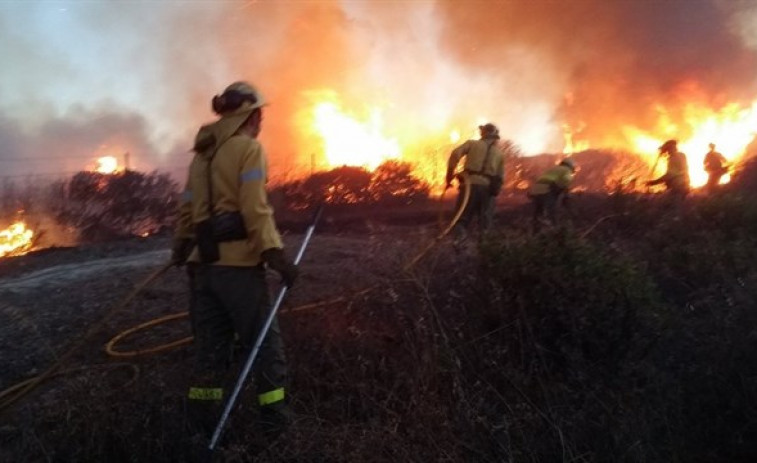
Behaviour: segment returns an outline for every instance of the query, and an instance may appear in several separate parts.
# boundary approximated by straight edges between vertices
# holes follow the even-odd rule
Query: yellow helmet
[[[575,162],[573,158],[568,157],[564,159],[559,163],[568,167],[574,172],[576,171],[576,167]]]

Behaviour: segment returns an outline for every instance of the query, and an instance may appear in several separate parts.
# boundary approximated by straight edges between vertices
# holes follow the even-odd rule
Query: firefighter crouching
[[[544,172],[530,187],[527,194],[534,206],[532,221],[534,233],[541,230],[541,222],[545,217],[551,226],[557,225],[557,209],[560,204],[569,209],[570,205],[569,191],[576,169],[575,161],[571,158],[566,158],[557,165]]]
[[[250,352],[265,321],[270,303],[265,277],[266,265],[279,273],[288,287],[297,278],[297,269],[284,255],[282,241],[266,196],[267,162],[264,150],[257,137],[261,129],[263,97],[251,84],[237,81],[213,99],[213,109],[220,117],[216,122],[203,126],[197,134],[187,184],[180,207],[172,259],[178,264],[187,261],[192,270],[192,292],[190,310],[194,339],[196,360],[187,398],[188,419],[195,429],[210,436],[218,419],[236,336],[244,351]],[[278,434],[288,422],[289,413],[286,395],[287,370],[283,342],[275,318],[258,355],[255,380],[263,430],[268,435]]]
[[[449,156],[445,187],[449,188],[454,177],[456,168],[461,158],[465,157],[463,174],[471,185],[470,197],[467,204],[458,221],[452,231],[455,241],[459,243],[466,238],[467,231],[473,219],[477,219],[480,231],[486,231],[491,227],[494,210],[495,200],[501,189],[504,177],[504,161],[503,154],[496,144],[500,137],[498,129],[494,124],[489,123],[479,126],[480,140],[468,140],[453,150]],[[463,195],[461,190],[457,200],[456,211],[460,207]]]

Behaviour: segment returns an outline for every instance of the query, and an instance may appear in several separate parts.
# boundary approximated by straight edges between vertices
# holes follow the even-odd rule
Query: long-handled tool
[[[254,362],[261,346],[288,289],[285,285],[280,291],[276,300],[258,336],[253,348],[248,357],[243,369],[238,378],[233,391],[226,403],[224,410],[212,436],[208,449],[211,458],[229,417],[248,375],[251,371]],[[320,218],[324,205],[320,205],[316,211],[306,233],[300,248],[294,260],[294,265],[298,265],[311,238],[316,225]]]

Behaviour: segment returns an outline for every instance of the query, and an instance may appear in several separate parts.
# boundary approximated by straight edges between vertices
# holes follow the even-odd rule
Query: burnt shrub
[[[273,195],[281,196],[285,207],[292,210],[301,210],[318,203],[325,202],[336,205],[364,203],[369,201],[371,196],[369,189],[371,181],[371,173],[365,169],[358,167],[344,166],[328,171],[315,173],[306,178],[283,184],[274,189]]]
[[[407,205],[418,201],[422,201],[428,198],[430,192],[430,188],[428,184],[414,176],[412,172],[412,168],[411,164],[394,161],[387,161],[376,168],[372,175],[370,189],[372,200],[378,203],[389,205]]]
[[[156,172],[146,173],[128,170],[117,174],[103,174],[95,172],[79,172],[69,179],[54,183],[49,189],[49,207],[56,220],[63,225],[77,230],[81,241],[99,241],[121,237],[138,236],[160,232],[169,229],[175,219],[178,185],[168,174]]]

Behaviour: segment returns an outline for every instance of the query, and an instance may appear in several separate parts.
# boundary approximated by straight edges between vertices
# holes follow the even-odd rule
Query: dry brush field
[[[301,278],[285,302],[279,319],[287,345],[295,423],[278,441],[267,443],[260,438],[252,391],[245,391],[218,457],[227,461],[541,461],[753,461],[757,455],[757,424],[755,420],[757,268],[757,211],[745,191],[732,191],[710,198],[695,195],[682,215],[673,217],[660,195],[627,194],[578,196],[576,217],[564,227],[534,236],[528,232],[528,208],[522,201],[500,205],[496,232],[460,251],[443,239],[413,268],[402,270],[438,232],[436,210],[359,213],[359,208],[326,215],[303,259]],[[82,343],[65,367],[79,370],[54,377],[4,411],[0,428],[0,461],[194,461],[198,454],[185,429],[183,399],[192,353],[191,345],[167,352],[123,359],[107,357],[102,346],[119,332],[146,321],[187,309],[186,275],[174,267],[138,295],[124,310],[107,319],[89,339],[81,335],[168,259],[169,239],[158,236],[68,249],[51,249],[0,262],[0,389],[42,372],[74,342]],[[184,318],[132,335],[117,347],[124,350],[151,347],[189,335],[189,322]],[[286,245],[292,254],[302,239],[303,223],[282,216]]]

